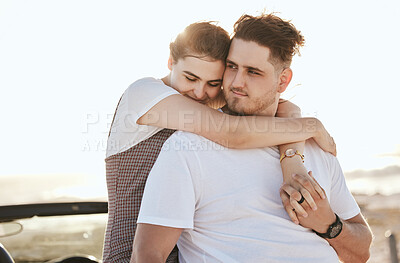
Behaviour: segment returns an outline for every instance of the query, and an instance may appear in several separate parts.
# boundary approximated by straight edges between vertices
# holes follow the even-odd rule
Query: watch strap
[[[336,237],[341,233],[343,224],[340,219],[338,215],[335,212],[336,219],[334,223],[329,226],[327,232],[325,233],[320,233],[314,230],[311,230],[319,236],[323,238],[330,239],[332,239]]]

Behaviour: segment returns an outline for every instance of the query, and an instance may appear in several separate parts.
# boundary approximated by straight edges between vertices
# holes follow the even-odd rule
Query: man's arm
[[[372,240],[372,234],[370,229],[368,225],[363,217],[361,213],[356,216],[350,219],[342,221],[343,223],[342,231],[336,238],[327,240],[337,253],[340,259],[344,262],[365,262],[369,259],[370,255],[369,251]]]
[[[368,225],[361,214],[360,212],[358,215],[347,220],[341,220],[343,224],[341,233],[337,237],[330,239],[326,239],[335,250],[339,258],[343,262],[366,262],[369,258],[370,254],[369,251],[372,240],[372,234]],[[330,225],[334,223],[336,219],[336,216],[329,203],[327,198],[325,199],[320,198],[319,194],[310,186],[308,181],[299,176],[294,176],[294,178],[305,187],[307,188],[318,206],[318,210],[314,211],[311,209],[309,205],[303,202],[302,206],[309,216],[305,217],[298,215],[299,220],[301,225],[307,228],[310,228],[319,233],[326,233]],[[290,206],[291,194],[297,192],[294,188],[286,184],[281,187],[280,193],[285,207]]]
[[[133,254],[131,258],[131,263],[139,263],[143,262],[150,263],[165,263],[168,256],[171,252],[178,240],[181,234],[183,229],[179,228],[174,228],[155,225],[147,224],[143,224],[139,223],[137,227],[136,233],[133,246]]]

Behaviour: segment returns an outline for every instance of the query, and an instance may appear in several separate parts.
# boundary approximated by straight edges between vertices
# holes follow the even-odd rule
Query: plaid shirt
[[[129,263],[131,256],[136,224],[146,180],[161,150],[163,144],[172,134],[175,130],[164,129],[159,132],[148,139],[132,147],[128,150],[106,158],[106,173],[108,193],[108,222],[105,237],[103,256],[103,263]],[[178,262],[178,251],[176,245],[167,260],[168,263]]]

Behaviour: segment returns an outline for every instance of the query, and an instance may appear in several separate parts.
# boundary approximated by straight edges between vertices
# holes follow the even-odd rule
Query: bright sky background
[[[220,21],[220,25],[231,33],[233,23],[244,13],[256,14],[265,7],[267,11],[280,12],[280,16],[293,22],[306,38],[306,46],[293,64],[294,76],[287,97],[297,96],[292,100],[301,106],[305,114],[318,117],[325,125],[337,142],[340,161],[344,170],[381,168],[389,165],[400,164],[399,84],[400,2],[395,0],[371,1],[238,1],[171,1],[37,0],[0,0],[0,141],[0,175],[75,174],[105,177],[104,160],[107,134],[118,99],[129,84],[139,78],[147,76],[162,77],[168,73],[167,64],[169,42],[188,24],[201,20],[211,20]]]

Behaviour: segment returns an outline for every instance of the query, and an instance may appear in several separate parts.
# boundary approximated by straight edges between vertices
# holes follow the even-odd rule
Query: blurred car
[[[8,263],[12,262],[21,263],[35,262],[58,263],[70,263],[101,262],[102,250],[105,228],[107,220],[107,202],[66,202],[62,203],[47,203],[16,205],[0,206],[0,263]]]

